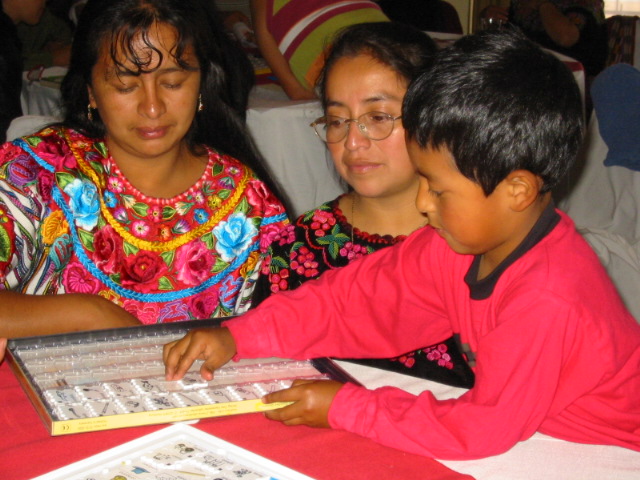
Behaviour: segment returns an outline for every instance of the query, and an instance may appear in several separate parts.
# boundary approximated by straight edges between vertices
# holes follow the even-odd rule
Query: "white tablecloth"
[[[27,72],[23,73],[23,85],[21,95],[21,103],[23,114],[31,116],[61,116],[60,93],[59,88],[43,85],[38,81],[29,81],[27,78]],[[67,67],[61,67],[57,66],[44,69],[41,75],[42,78],[65,75],[67,71]]]
[[[612,446],[590,445],[568,442],[537,433],[530,438],[518,444],[504,454],[478,460],[458,461],[438,460],[455,471],[473,476],[477,480],[640,480],[640,452]],[[395,386],[411,393],[416,394],[428,389],[439,399],[457,398],[467,390],[377,369],[345,362],[337,363],[367,388],[373,389],[385,386]]]

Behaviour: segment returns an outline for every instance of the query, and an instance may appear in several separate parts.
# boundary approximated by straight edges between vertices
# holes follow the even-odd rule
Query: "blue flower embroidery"
[[[203,224],[209,219],[209,215],[207,211],[203,209],[195,209],[194,212],[194,218],[199,224]]]
[[[227,262],[231,261],[251,244],[254,236],[258,233],[257,229],[251,221],[242,213],[235,213],[230,215],[227,221],[222,221],[213,229],[213,233],[217,240],[215,248],[220,255],[223,261]]]
[[[74,216],[76,225],[87,230],[91,230],[96,226],[98,219],[98,214],[100,208],[97,189],[95,185],[88,181],[83,181],[79,179],[75,179],[64,187],[64,191],[70,198],[69,205]]]
[[[105,191],[103,196],[104,198],[105,204],[110,208],[114,208],[117,204],[117,198],[115,194],[113,192],[109,191]]]

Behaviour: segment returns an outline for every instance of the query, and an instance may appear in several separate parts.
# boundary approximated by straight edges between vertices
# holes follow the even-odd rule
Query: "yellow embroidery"
[[[208,220],[193,230],[166,242],[153,242],[137,238],[129,232],[114,218],[104,202],[102,189],[104,186],[96,172],[92,169],[79,152],[74,148],[66,130],[64,134],[71,150],[78,163],[79,170],[88,176],[98,187],[101,211],[106,220],[125,241],[141,249],[158,252],[172,251],[207,233],[234,209],[242,196],[251,176],[246,166],[242,166],[243,174],[234,192]]]
[[[69,231],[67,222],[62,211],[58,210],[54,211],[44,220],[41,231],[43,242],[48,245],[52,245],[57,238]]]
[[[240,271],[240,275],[245,278],[248,278],[254,270],[260,258],[260,254],[255,251],[250,254],[245,263],[241,266]]]

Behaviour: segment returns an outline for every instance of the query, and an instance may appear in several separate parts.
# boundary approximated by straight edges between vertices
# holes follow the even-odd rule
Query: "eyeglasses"
[[[327,143],[336,143],[341,141],[347,136],[350,123],[355,123],[361,133],[371,140],[382,140],[390,136],[394,129],[395,121],[401,119],[401,116],[394,117],[386,113],[373,111],[364,114],[355,119],[350,119],[331,115],[327,115],[319,118],[310,124],[314,129],[319,138]]]

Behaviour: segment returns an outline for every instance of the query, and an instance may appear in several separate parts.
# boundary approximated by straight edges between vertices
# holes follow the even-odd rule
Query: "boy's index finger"
[[[163,347],[163,360],[165,364],[165,374],[167,380],[177,380],[183,377],[198,356],[194,351],[193,345],[190,341],[189,335],[180,340],[169,343]]]

